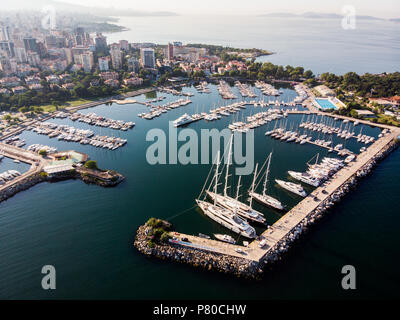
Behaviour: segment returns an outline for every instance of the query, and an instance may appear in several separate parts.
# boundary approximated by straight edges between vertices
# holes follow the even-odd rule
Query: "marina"
[[[48,122],[44,122],[39,125],[35,127],[30,128],[32,131],[42,135],[46,135],[50,138],[55,138],[58,140],[60,140],[79,143],[83,145],[91,145],[95,147],[106,148],[111,150],[115,150],[123,146],[127,143],[127,140],[116,137],[105,136],[95,135],[93,131],[89,130],[79,129],[65,125],[59,125],[54,123]]]
[[[395,130],[396,134],[389,134],[381,138],[377,141],[369,148],[368,153],[364,153],[359,156],[356,162],[353,162],[336,173],[323,187],[319,187],[281,218],[246,247],[240,247],[230,244],[221,244],[212,240],[202,239],[184,234],[177,234],[189,240],[184,245],[192,248],[198,250],[198,249],[229,256],[233,258],[245,259],[256,263],[261,269],[263,264],[275,262],[283,252],[288,251],[290,244],[295,240],[303,233],[305,229],[323,216],[328,208],[332,207],[334,203],[340,200],[343,196],[348,191],[350,186],[355,184],[357,180],[365,176],[377,162],[386,156],[395,148],[398,147],[398,142],[393,141],[400,135],[400,130]],[[257,277],[257,273],[261,271],[250,262],[246,265],[247,269],[235,269],[235,271],[225,270],[229,273],[231,272],[246,277]],[[213,205],[215,211],[218,208]],[[179,242],[174,244],[181,246]],[[200,249],[198,243],[202,244]],[[201,207],[204,210],[208,209]]]
[[[214,128],[223,129],[236,122],[247,123],[279,114],[276,119],[254,127],[256,149],[255,161],[262,164],[270,152],[274,150],[268,179],[266,194],[279,201],[285,208],[281,210],[264,205],[253,196],[253,208],[262,214],[266,220],[266,225],[241,220],[255,230],[257,236],[248,238],[231,231],[208,217],[197,207],[171,219],[179,232],[172,236],[176,238],[167,252],[160,251],[160,254],[170,254],[172,261],[178,251],[182,253],[189,264],[195,263],[202,264],[212,259],[214,268],[219,267],[221,271],[230,269],[229,273],[247,274],[247,266],[261,265],[258,261],[264,255],[266,260],[278,256],[275,250],[266,252],[278,233],[274,231],[270,236],[268,232],[287,226],[278,224],[283,214],[291,214],[302,198],[278,187],[274,181],[278,179],[300,183],[309,195],[303,201],[313,198],[314,187],[291,177],[288,172],[307,173],[309,159],[320,152],[320,159],[327,157],[336,157],[337,152],[329,154],[328,149],[309,143],[283,143],[283,141],[267,137],[265,133],[287,120],[286,128],[298,131],[301,122],[312,112],[301,106],[275,105],[276,101],[268,103],[268,99],[264,100],[266,106],[262,108],[263,99],[259,90],[253,86],[253,91],[259,94],[259,98],[249,98],[233,100],[227,104],[219,94],[217,86],[209,84],[210,94],[198,94],[196,88],[184,87],[183,92],[192,93],[192,104],[186,107],[169,110],[164,116],[154,118],[151,122],[137,115],[148,112],[149,107],[140,103],[127,104],[99,105],[89,109],[81,109],[81,113],[93,113],[109,119],[120,119],[125,122],[133,121],[136,125],[134,130],[122,131],[71,120],[69,116],[50,120],[54,124],[92,131],[94,135],[119,137],[130,141],[126,146],[117,153],[72,141],[59,140],[33,131],[26,130],[20,133],[19,137],[28,146],[36,144],[63,150],[76,150],[87,153],[92,157],[100,160],[102,166],[121,170],[128,179],[120,188],[127,188],[126,192],[131,195],[129,199],[123,196],[121,202],[109,201],[108,195],[118,196],[112,191],[104,192],[96,188],[92,190],[85,185],[70,181],[66,182],[67,190],[64,184],[42,184],[22,194],[28,200],[34,199],[32,209],[33,214],[39,214],[40,208],[35,203],[43,198],[38,192],[44,189],[43,197],[50,192],[65,192],[72,193],[71,198],[81,199],[81,195],[85,193],[85,199],[98,199],[100,194],[104,199],[95,208],[103,219],[112,218],[107,212],[113,213],[112,217],[121,223],[119,229],[125,230],[118,238],[118,242],[132,235],[132,225],[138,225],[158,211],[163,219],[169,220],[183,210],[192,207],[210,168],[206,166],[162,166],[158,168],[148,165],[140,154],[144,154],[148,144],[144,143],[146,130],[155,127],[168,131],[168,121],[174,121],[185,114],[215,114],[212,110],[238,102],[247,102],[238,110],[225,116],[218,113],[221,118],[216,121],[197,121],[190,124],[191,129],[198,131],[204,128]],[[358,157],[349,166],[358,163],[361,154],[369,155],[371,146],[381,139],[377,136],[386,128],[367,125],[360,120],[354,135],[363,127],[363,134],[375,138],[375,141],[366,145],[354,138],[345,140],[332,133],[333,145],[342,144]],[[159,198],[159,202],[151,201],[147,188],[138,188],[134,181],[142,181],[155,178],[159,182],[152,190]],[[254,176],[242,177],[239,201],[249,205],[248,196]],[[193,176],[190,186],[183,180],[176,180],[174,191],[165,191],[165,186],[171,182],[171,177]],[[296,90],[282,89],[281,101],[293,101],[297,96]],[[228,183],[228,197],[236,199],[237,176],[234,183]],[[235,246],[212,236],[216,234],[230,236],[235,242]],[[163,92],[163,103],[175,102],[177,96]],[[142,102],[153,100],[155,95],[135,96],[135,101]],[[260,184],[255,192],[263,196],[264,171],[259,177]],[[308,130],[312,140],[322,139],[322,133]],[[209,196],[204,208],[212,210],[213,202]],[[126,214],[126,206],[133,206],[135,214]],[[161,264],[169,271],[174,270],[176,265]],[[14,200],[10,199],[2,205],[12,208]],[[175,201],[177,193],[189,195],[181,197],[179,203]],[[337,126],[347,118],[337,116]],[[80,221],[88,222],[89,217],[79,216]],[[192,274],[192,269],[183,269],[183,274]],[[232,92],[239,96],[238,87],[232,87]],[[56,204],[49,204],[51,210],[57,211]],[[395,131],[380,136],[387,139],[387,134],[395,136]],[[67,200],[66,206],[74,207],[73,202]],[[361,147],[367,147],[365,151],[358,155]],[[139,258],[144,267],[147,260]],[[104,226],[106,232],[112,232],[108,227]],[[228,262],[233,266],[225,269]],[[257,116],[261,112],[267,112],[262,116]],[[192,236],[200,233],[205,236]],[[127,227],[126,219],[131,221]],[[343,162],[346,157],[339,157]],[[167,203],[168,210],[164,210]]]

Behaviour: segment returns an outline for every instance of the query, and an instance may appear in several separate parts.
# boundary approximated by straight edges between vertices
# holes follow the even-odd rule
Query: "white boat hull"
[[[214,206],[206,202],[197,200],[198,205],[205,215],[206,215],[210,218],[226,228],[230,230],[247,238],[255,238],[256,236],[255,232],[254,231],[254,235],[250,235],[243,231],[238,227],[234,225],[232,225],[228,223],[224,220],[211,212],[208,208],[210,206]]]
[[[273,198],[273,197],[266,195],[264,196],[260,194],[254,192],[250,192],[249,195],[253,197],[256,201],[266,206],[271,207],[278,210],[284,210],[284,206],[281,203],[281,202],[276,199]]]

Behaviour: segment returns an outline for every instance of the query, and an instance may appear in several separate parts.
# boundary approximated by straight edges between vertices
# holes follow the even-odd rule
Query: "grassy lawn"
[[[380,123],[387,124],[395,126],[400,126],[400,122],[392,119],[392,117],[387,115],[382,114],[378,114],[378,123]]]
[[[93,101],[92,100],[82,99],[78,99],[76,100],[68,101],[57,108],[62,109],[68,107],[73,107],[89,102]],[[35,109],[39,108],[43,109],[44,112],[51,112],[56,111],[56,106],[49,104],[50,105],[34,106]]]

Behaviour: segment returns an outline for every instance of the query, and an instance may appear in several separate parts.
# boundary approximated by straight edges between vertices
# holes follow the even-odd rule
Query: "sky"
[[[310,11],[328,13],[341,13],[342,7],[346,5],[353,5],[356,9],[357,14],[362,15],[370,15],[385,18],[400,18],[400,0],[298,0],[214,0],[55,0],[57,1],[84,5],[88,6],[126,8],[143,11],[170,11],[182,14],[196,14],[215,13],[220,14],[224,13],[231,14],[254,14],[278,12],[301,13]]]

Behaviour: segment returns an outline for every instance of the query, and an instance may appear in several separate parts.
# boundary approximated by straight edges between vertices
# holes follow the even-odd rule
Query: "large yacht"
[[[247,238],[255,238],[256,234],[255,229],[249,225],[246,221],[230,210],[207,202],[196,199],[198,205],[205,215],[232,231],[241,235]]]
[[[263,214],[255,210],[250,206],[238,200],[239,196],[241,176],[239,178],[237,187],[236,192],[236,198],[229,197],[227,191],[228,190],[229,170],[231,155],[233,136],[232,136],[229,149],[226,168],[225,181],[225,185],[224,189],[223,194],[218,194],[216,186],[214,189],[214,193],[207,189],[206,193],[208,197],[217,204],[232,211],[236,214],[250,221],[265,224],[266,220],[263,215]],[[214,178],[218,180],[219,174]],[[218,182],[219,181],[215,181],[217,187]]]
[[[217,204],[234,212],[238,215],[248,220],[259,223],[263,224],[267,221],[263,216],[263,214],[253,209],[248,205],[228,196],[220,195],[210,191],[206,191],[211,200],[213,201],[215,200]]]
[[[222,207],[216,200],[220,197],[213,196],[214,203],[212,204],[208,202],[202,200],[196,199],[196,202],[205,215],[206,215],[223,226],[227,228],[236,233],[248,238],[255,238],[256,234],[255,229],[248,224],[247,221],[240,217],[235,211],[240,211],[238,210],[234,211],[226,207]],[[220,153],[218,152],[216,160],[216,165],[214,178],[211,180],[210,187],[213,181],[215,181],[214,188],[214,192],[211,194],[217,195],[218,180],[220,175],[219,171],[220,159]],[[202,195],[204,190],[207,183],[208,177],[202,191],[199,196],[199,199]],[[206,198],[207,192],[205,196]]]
[[[183,126],[184,125],[192,122],[195,120],[192,117],[185,113],[185,114],[180,117],[173,122],[175,127]]]
[[[304,197],[307,195],[303,188],[300,184],[296,184],[291,182],[282,181],[282,180],[275,179],[276,182],[283,188],[291,192],[300,196]]]
[[[320,185],[321,181],[318,179],[307,173],[298,172],[292,171],[288,171],[288,174],[295,179],[312,186],[317,187]]]

